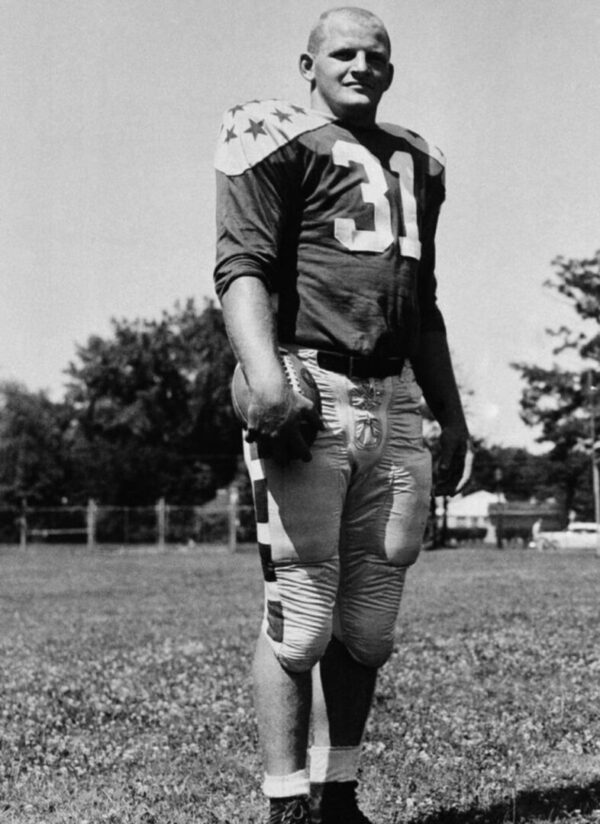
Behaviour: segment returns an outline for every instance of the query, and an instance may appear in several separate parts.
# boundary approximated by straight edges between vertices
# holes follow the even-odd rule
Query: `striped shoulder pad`
[[[401,138],[405,140],[409,143],[417,150],[428,156],[429,160],[429,166],[428,170],[430,175],[435,176],[444,174],[446,163],[446,159],[442,151],[411,130],[391,124],[378,124],[380,128],[388,133]]]
[[[331,122],[332,118],[320,113],[276,99],[260,101],[251,101],[244,104],[234,106],[225,112],[220,130],[215,160],[216,169],[230,176],[239,175],[263,160],[275,151],[303,133],[316,129]]]

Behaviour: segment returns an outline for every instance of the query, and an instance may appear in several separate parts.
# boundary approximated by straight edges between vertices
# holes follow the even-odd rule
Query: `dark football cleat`
[[[359,808],[356,797],[357,781],[348,782],[330,782],[320,785],[316,795],[316,806],[319,812],[315,812],[315,820],[321,824],[373,824]]]
[[[311,817],[310,813],[309,800],[307,796],[296,796],[288,798],[271,799],[270,804],[270,815],[268,824],[311,824]]]

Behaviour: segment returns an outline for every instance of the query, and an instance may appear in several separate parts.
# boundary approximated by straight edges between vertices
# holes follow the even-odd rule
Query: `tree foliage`
[[[24,501],[34,505],[60,503],[68,485],[68,465],[63,447],[65,434],[69,426],[70,418],[68,407],[64,404],[53,403],[44,392],[31,393],[21,384],[14,382],[6,382],[0,385],[0,502],[12,506],[21,506]]]
[[[552,451],[541,454],[533,454],[522,448],[480,445],[476,447],[471,484],[467,491],[482,489],[503,494],[508,501],[531,500],[543,501],[554,499],[561,503],[566,513],[572,508],[586,518],[591,518],[593,513],[590,465],[589,458],[578,452],[564,460],[560,459]]]
[[[164,312],[160,320],[113,321],[113,333],[110,338],[90,337],[86,345],[77,348],[77,360],[68,367],[69,384],[66,401],[73,408],[76,424],[71,434],[70,449],[74,465],[81,470],[90,465],[99,468],[90,476],[80,475],[76,485],[80,492],[108,503],[139,504],[153,503],[160,497],[183,504],[199,503],[212,497],[216,488],[230,480],[237,467],[240,445],[239,427],[233,415],[229,392],[229,384],[234,365],[233,355],[227,341],[221,312],[209,301],[200,315],[190,299],[184,306],[177,304],[173,312]]]
[[[590,457],[593,449],[592,436],[593,427],[598,432],[597,389],[600,378],[600,251],[593,257],[581,260],[558,257],[553,261],[554,275],[545,285],[569,300],[576,315],[577,328],[563,326],[557,330],[547,330],[550,337],[554,338],[553,354],[558,358],[568,353],[577,356],[577,367],[566,368],[557,362],[550,369],[522,362],[512,365],[520,372],[525,384],[520,403],[522,419],[529,425],[540,427],[541,433],[538,441],[552,444],[550,455],[556,475],[561,484],[566,507],[578,510],[589,517],[594,508],[589,493]]]
[[[22,385],[11,383],[0,385],[0,506],[19,506],[25,499],[29,505],[84,504],[90,497],[106,505],[153,505],[162,496],[172,504],[199,504],[213,497],[216,489],[229,482],[237,471],[241,446],[240,430],[231,406],[229,384],[235,361],[227,340],[221,311],[208,301],[200,314],[191,300],[155,320],[113,321],[109,337],[93,336],[79,348],[67,370],[68,384],[63,401],[54,404],[45,393],[31,393]]]

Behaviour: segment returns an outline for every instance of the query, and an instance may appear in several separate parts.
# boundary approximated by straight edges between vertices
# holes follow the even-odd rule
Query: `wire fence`
[[[233,553],[240,544],[255,541],[253,507],[240,504],[237,489],[232,487],[215,500],[204,506],[189,506],[169,505],[163,498],[153,506],[137,507],[102,506],[91,500],[84,506],[38,507],[24,507],[20,509],[0,509],[0,544],[18,544],[24,548],[31,544],[85,544],[89,547],[100,545],[154,544],[158,546],[225,543]]]
[[[133,507],[101,505],[91,499],[86,506],[0,508],[0,544],[17,544],[24,548],[31,544],[86,544],[89,548],[101,545],[155,545],[162,548],[168,545],[225,544],[234,553],[240,544],[255,543],[256,535],[253,505],[241,502],[236,484],[226,489],[219,490],[216,498],[203,506],[170,505],[162,498],[153,506]],[[466,545],[494,542],[500,548],[517,542],[525,546],[531,541],[533,524],[543,518],[545,531],[564,528],[564,514],[557,504],[514,502],[491,503],[486,517],[471,518],[474,523],[462,523],[439,507],[431,512],[424,542],[425,546]]]

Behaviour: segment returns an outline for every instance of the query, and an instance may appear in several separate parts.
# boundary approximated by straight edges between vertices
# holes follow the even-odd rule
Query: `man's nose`
[[[358,51],[355,56],[352,65],[351,70],[359,73],[363,73],[369,71],[369,66],[365,52]]]

